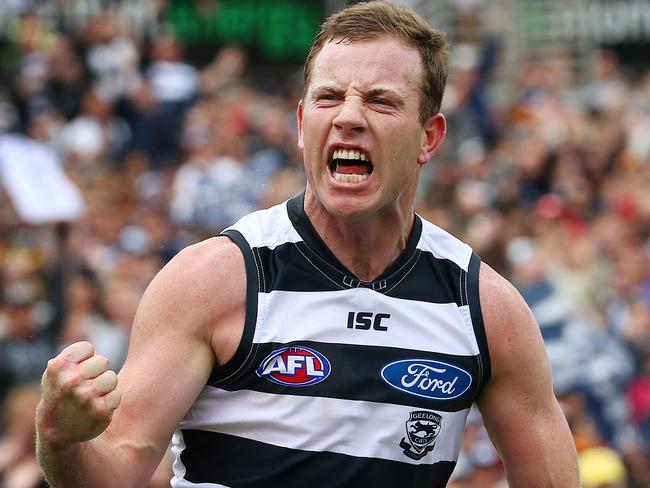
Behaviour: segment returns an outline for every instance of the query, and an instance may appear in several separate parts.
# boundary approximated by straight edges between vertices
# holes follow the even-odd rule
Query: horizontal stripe
[[[179,425],[180,429],[199,429],[244,437],[286,448],[323,452],[331,452],[359,457],[371,457],[411,464],[431,463],[456,460],[460,447],[460,439],[469,409],[457,412],[437,412],[442,417],[440,430],[433,450],[420,460],[414,460],[406,456],[398,445],[406,435],[406,423],[410,417],[410,412],[421,409],[410,406],[381,404],[373,402],[351,401],[326,398],[278,395],[249,391],[239,391],[231,392],[207,386],[203,391],[186,417]]]
[[[230,488],[229,486],[221,484],[213,483],[195,483],[182,479],[176,478],[172,478],[171,483],[171,488]]]
[[[440,259],[447,259],[453,262],[467,273],[472,252],[472,248],[460,240],[437,226],[426,220],[422,219],[422,233],[417,248],[432,252],[434,256]]]
[[[393,348],[373,347],[300,341],[294,344],[280,344],[276,343],[256,344],[254,350],[253,367],[234,381],[209,383],[210,385],[230,390],[247,390],[295,396],[322,397],[385,403],[452,412],[462,410],[470,406],[475,399],[480,385],[477,380],[479,373],[478,356],[455,356]],[[303,387],[278,384],[265,377],[261,377],[254,371],[274,352],[288,347],[306,347],[325,357],[330,365],[330,373],[324,380]],[[417,387],[411,389],[410,393],[405,391],[401,384],[389,384],[382,378],[381,373],[386,366],[397,361],[401,362],[410,360],[426,360],[430,366],[430,361],[438,361],[445,364],[438,366],[446,371],[439,374],[429,371],[425,373],[427,380],[418,380],[418,384],[427,383],[429,387],[436,387],[430,382],[434,377],[447,382],[457,378],[449,395],[440,395],[441,390],[437,389],[435,394]],[[453,374],[455,366],[471,376],[471,383],[467,383],[467,376],[462,373]],[[414,374],[409,374],[408,380],[416,381]]]
[[[335,488],[339,487],[370,486],[376,487],[419,486],[430,488],[444,488],[455,466],[454,462],[443,462],[432,465],[409,465],[390,461],[361,458],[352,458],[334,453],[316,453],[305,451],[295,451],[237,437],[194,430],[184,430],[182,434],[189,448],[180,455],[187,468],[186,478],[192,482],[176,486],[189,487],[202,487],[227,486],[241,488],[278,487],[287,488],[301,488],[307,486]],[[214,445],[223,447],[215,450]]]
[[[172,465],[173,475],[170,481],[171,488],[229,488],[225,485],[214,483],[196,483],[189,481],[185,478],[187,474],[187,469],[181,460],[181,455],[186,449],[185,439],[179,430],[172,435],[171,449],[171,453],[174,458]],[[199,454],[199,459],[205,459],[207,452]],[[211,448],[208,452],[212,451]]]
[[[273,249],[279,245],[290,242],[299,242],[303,240],[292,226],[287,214],[286,203],[284,203],[267,209],[255,211],[245,216],[229,228],[241,232],[246,238],[251,247],[267,247]]]
[[[386,290],[385,294],[397,298],[434,303],[454,303],[460,306],[467,305],[467,296],[465,288],[467,273],[450,261],[437,258],[429,251],[418,251],[418,259],[408,274]]]
[[[457,355],[477,355],[479,351],[468,310],[459,309],[454,303],[438,304],[406,300],[384,296],[368,289],[353,289],[328,292],[310,293],[275,291],[257,297],[267,319],[258,324],[253,341],[257,343],[271,342],[288,343],[300,340],[310,340],[318,342],[341,343],[374,346],[385,346]],[[382,319],[379,325],[388,329],[384,331],[348,328],[349,312],[381,313],[391,316]]]
[[[171,488],[230,488],[229,486],[221,484],[215,483],[194,483],[183,478],[179,478],[175,476],[171,480]]]
[[[455,462],[443,462],[432,465],[408,465],[391,461],[353,458],[334,453],[316,453],[290,450],[236,437],[194,430],[186,430],[181,432],[189,447],[180,455],[187,468],[187,479],[194,483],[185,483],[177,487],[205,487],[226,486],[242,488],[275,487],[289,488],[311,486],[332,488],[358,486],[388,487],[403,486],[425,486],[429,488],[441,488],[445,486],[455,466]],[[224,446],[214,450],[214,445]]]
[[[371,289],[386,295],[398,298],[435,303],[455,303],[462,305],[467,303],[464,286],[465,272],[449,260],[436,259],[431,252],[416,250],[394,273],[370,282],[360,281],[351,274],[342,272],[304,243],[300,242],[280,245],[272,249],[260,247],[254,249],[259,270],[260,291],[269,292],[276,290],[286,291],[317,292],[332,291],[362,288]]]
[[[344,275],[333,269],[329,269],[327,265],[317,256],[306,256],[310,253],[304,243],[289,243],[280,245],[273,249],[266,247],[257,247],[253,250],[256,255],[256,261],[260,270],[260,291],[269,292],[276,289],[292,291],[314,292],[338,290],[347,288],[343,282]],[[329,274],[321,270],[328,268]]]
[[[172,478],[171,483],[171,488],[231,488],[226,485],[214,483],[195,483],[188,481],[184,479],[180,479]]]
[[[313,226],[304,210],[304,193],[297,197],[289,200],[286,207],[289,218],[291,222],[304,241],[304,245],[300,246],[306,258],[311,259],[315,267],[338,280],[337,276],[343,277],[347,287],[355,288],[359,286],[372,287],[380,286],[385,281],[397,281],[407,273],[410,268],[409,263],[414,260],[419,252],[415,246],[419,242],[422,229],[422,220],[414,214],[412,228],[401,253],[373,282],[361,282],[355,276],[338,258],[326,244]]]

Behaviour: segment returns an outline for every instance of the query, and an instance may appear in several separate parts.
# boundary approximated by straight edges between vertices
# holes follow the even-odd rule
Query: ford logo
[[[456,366],[444,362],[426,359],[406,359],[389,363],[381,369],[381,378],[391,386],[397,389],[409,394],[434,400],[449,400],[459,397],[468,390],[472,382],[472,377],[468,372]]]

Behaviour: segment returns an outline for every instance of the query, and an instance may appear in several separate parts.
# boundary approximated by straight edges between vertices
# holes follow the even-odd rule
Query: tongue
[[[336,172],[340,174],[356,174],[361,175],[368,174],[369,172],[368,166],[364,164],[346,163],[339,163],[336,167]]]

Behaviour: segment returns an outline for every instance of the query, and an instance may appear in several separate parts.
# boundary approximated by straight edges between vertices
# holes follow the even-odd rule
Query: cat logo
[[[436,439],[440,431],[441,426],[442,416],[430,411],[414,411],[410,413],[410,418],[406,422],[406,430],[407,436],[402,439],[399,445],[404,450],[404,454],[410,458],[418,461],[422,458],[434,448]]]

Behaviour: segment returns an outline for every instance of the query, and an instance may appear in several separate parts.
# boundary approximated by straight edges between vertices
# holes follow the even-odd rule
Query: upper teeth
[[[365,155],[361,151],[354,149],[338,149],[333,152],[332,159],[342,159],[357,160],[366,161],[367,159]]]

